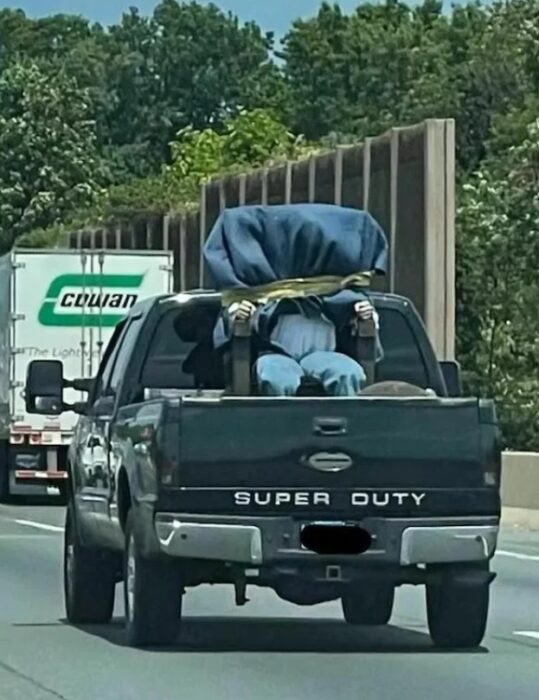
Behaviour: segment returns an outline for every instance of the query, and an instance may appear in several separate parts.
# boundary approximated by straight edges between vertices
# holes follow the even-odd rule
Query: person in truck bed
[[[255,371],[259,390],[263,395],[280,396],[295,396],[304,378],[314,379],[320,383],[328,395],[339,396],[356,396],[366,383],[366,374],[361,364],[348,355],[338,351],[352,333],[352,327],[355,322],[374,320],[378,327],[378,317],[372,304],[366,297],[353,303],[350,316],[344,324],[338,324],[332,312],[331,298],[289,299],[258,307],[246,300],[232,305],[228,310],[229,321],[250,321],[258,336],[259,343],[262,349],[255,364]],[[377,339],[377,362],[382,358],[382,349]]]

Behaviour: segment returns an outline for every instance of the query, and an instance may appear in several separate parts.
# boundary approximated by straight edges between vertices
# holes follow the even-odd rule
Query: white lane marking
[[[0,540],[39,540],[39,539],[43,540],[43,535],[37,534],[0,534]]]
[[[513,634],[517,636],[520,636],[529,638],[534,639],[539,641],[539,632],[533,631],[514,631]]]
[[[34,522],[35,521],[21,520],[18,519],[13,521],[20,525],[30,527],[37,529],[51,532],[60,533],[64,532],[64,528],[62,527],[40,523]]]
[[[539,562],[539,555],[533,555],[521,553],[513,552],[505,550],[497,550],[496,555],[500,556],[517,559],[525,561],[532,561]]]

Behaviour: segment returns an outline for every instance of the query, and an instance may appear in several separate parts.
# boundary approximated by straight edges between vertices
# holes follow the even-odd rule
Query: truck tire
[[[67,505],[69,498],[69,487],[67,481],[60,484],[58,488],[59,488],[59,495],[58,499],[61,505]]]
[[[489,582],[472,582],[466,583],[457,581],[450,575],[445,575],[439,582],[427,584],[426,589],[427,615],[428,625],[431,638],[435,646],[439,647],[468,648],[475,648],[479,646],[484,638],[488,616],[489,602]]]
[[[344,617],[347,623],[355,625],[380,626],[388,624],[392,613],[394,601],[394,585],[381,585],[377,586],[351,586],[342,597],[342,606]]]
[[[84,547],[80,542],[74,518],[74,506],[70,503],[67,509],[64,539],[64,588],[66,615],[69,622],[75,624],[93,624],[110,622],[113,613],[117,570],[117,566],[113,556],[107,553]]]
[[[8,502],[10,497],[9,480],[8,444],[4,442],[0,442],[0,502]]]
[[[174,562],[145,558],[140,552],[135,525],[134,512],[129,511],[126,527],[124,567],[124,595],[127,637],[130,645],[136,647],[148,647],[171,646],[176,642],[180,627],[183,595],[179,571]]]

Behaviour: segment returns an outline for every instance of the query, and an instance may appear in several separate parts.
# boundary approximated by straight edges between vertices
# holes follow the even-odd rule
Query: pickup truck
[[[67,619],[77,624],[110,622],[117,582],[123,581],[127,637],[132,646],[170,645],[176,640],[181,624],[182,599],[187,589],[203,584],[231,584],[239,606],[247,603],[247,586],[270,587],[284,600],[303,606],[340,600],[345,621],[353,625],[386,625],[390,619],[397,586],[425,585],[428,627],[435,646],[474,647],[481,643],[487,623],[492,560],[499,531],[501,446],[495,408],[490,400],[461,397],[458,363],[438,361],[417,311],[406,298],[375,292],[369,294],[378,312],[383,359],[370,368],[370,383],[358,397],[331,397],[308,385],[291,398],[259,396],[248,377],[253,359],[251,338],[238,327],[228,354],[215,353],[208,338],[221,308],[221,294],[206,290],[151,298],[137,303],[117,326],[105,352],[96,377],[90,380],[65,379],[59,361],[33,361],[28,370],[25,394],[27,411],[52,415],[72,410],[80,415],[68,456],[69,492],[65,532],[64,578]],[[67,387],[81,392],[79,403],[67,405],[62,394]]]

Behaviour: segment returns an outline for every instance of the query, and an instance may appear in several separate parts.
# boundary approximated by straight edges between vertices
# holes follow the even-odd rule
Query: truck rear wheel
[[[456,580],[448,573],[439,582],[428,583],[426,587],[427,616],[430,635],[435,646],[440,647],[469,648],[478,647],[484,638],[488,616],[489,602],[489,583],[480,581],[461,582]]]
[[[129,644],[136,647],[169,646],[176,642],[180,626],[182,603],[181,577],[175,563],[156,559],[148,559],[142,556],[138,545],[133,512],[131,511],[127,517],[124,568],[124,591],[126,627]]]
[[[392,613],[394,601],[394,585],[365,586],[361,585],[351,586],[342,597],[342,607],[344,616],[347,623],[356,625],[375,626],[380,626],[388,624]]]
[[[66,613],[68,621],[74,624],[93,624],[110,622],[113,613],[117,568],[113,556],[106,553],[84,547],[80,541],[74,519],[74,505],[69,504],[67,510],[64,539],[64,589]]]

